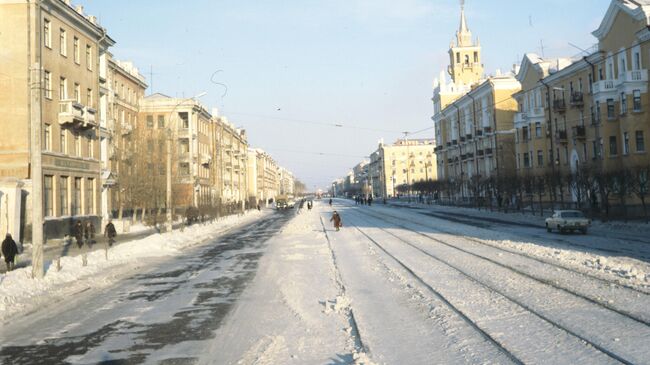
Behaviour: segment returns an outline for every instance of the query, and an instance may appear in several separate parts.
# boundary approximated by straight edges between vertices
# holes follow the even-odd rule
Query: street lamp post
[[[174,134],[174,130],[171,125],[172,121],[176,122],[176,118],[172,119],[172,116],[174,112],[180,105],[189,100],[193,100],[201,97],[207,94],[207,92],[203,92],[195,96],[189,98],[183,99],[175,105],[169,113],[167,133],[168,134],[167,143],[166,180],[166,212],[167,214],[166,231],[171,232],[173,228],[172,199],[172,150],[172,143]]]

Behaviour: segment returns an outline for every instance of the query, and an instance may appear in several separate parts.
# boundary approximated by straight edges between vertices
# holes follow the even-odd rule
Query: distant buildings
[[[249,163],[249,147],[245,130],[235,127],[223,116],[212,114],[195,99],[172,98],[159,93],[145,97],[146,81],[133,64],[116,60],[108,50],[115,42],[93,16],[85,14],[82,6],[73,6],[69,0],[43,0],[36,2],[0,1],[0,43],[4,52],[0,62],[0,124],[3,128],[0,138],[0,235],[9,232],[19,240],[30,240],[32,173],[43,174],[42,191],[45,235],[49,238],[61,237],[71,233],[71,225],[79,219],[93,220],[98,228],[103,218],[162,216],[169,205],[182,215],[189,206],[221,214],[251,207],[258,202],[270,202],[279,194],[294,194],[293,174],[279,167],[266,152],[250,157],[254,163]],[[42,171],[31,171],[30,132],[34,121],[42,128]],[[171,157],[172,201],[167,200],[168,157]],[[254,189],[249,188],[249,174],[257,175]]]

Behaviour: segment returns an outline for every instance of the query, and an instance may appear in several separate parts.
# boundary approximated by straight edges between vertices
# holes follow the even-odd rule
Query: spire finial
[[[460,0],[461,10],[464,10],[465,0]]]

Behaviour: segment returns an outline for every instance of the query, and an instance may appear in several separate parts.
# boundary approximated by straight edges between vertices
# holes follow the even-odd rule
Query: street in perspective
[[[268,364],[418,365],[423,364],[650,364],[650,160],[644,138],[650,135],[650,0],[581,0],[543,4],[506,0],[483,2],[469,0],[225,2],[171,1],[163,3],[84,0],[0,0],[0,258],[0,364]]]

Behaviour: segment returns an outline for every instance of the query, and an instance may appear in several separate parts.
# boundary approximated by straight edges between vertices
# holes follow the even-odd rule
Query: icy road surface
[[[650,244],[634,241],[618,242],[604,235],[557,235],[533,226],[510,227],[450,214],[446,208],[407,209],[383,206],[355,206],[348,201],[336,200],[333,207],[317,202],[313,211],[275,213],[194,248],[170,261],[153,263],[149,269],[108,289],[85,293],[62,304],[7,322],[0,331],[0,363],[23,364],[93,363],[232,364],[650,364],[650,287],[648,283]],[[344,227],[337,233],[328,221],[334,208],[342,214]]]

